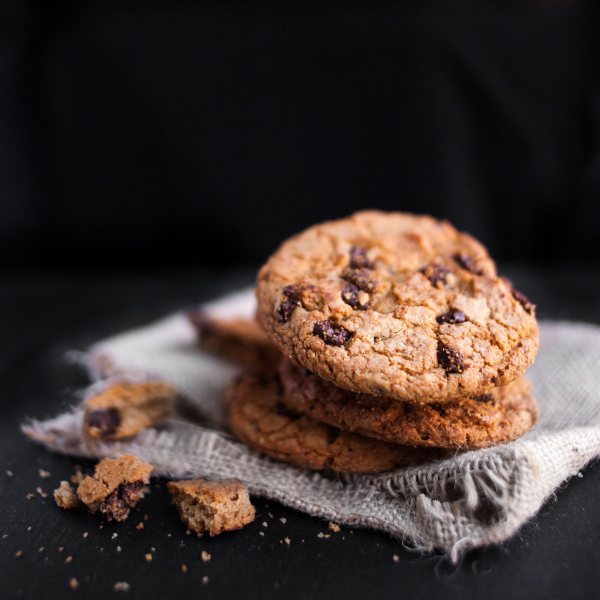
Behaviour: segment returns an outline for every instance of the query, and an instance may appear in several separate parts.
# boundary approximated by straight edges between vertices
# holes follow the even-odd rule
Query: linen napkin
[[[93,458],[117,457],[126,451],[155,466],[154,474],[174,478],[204,477],[212,479],[235,477],[246,483],[252,494],[273,499],[301,511],[348,526],[376,528],[406,540],[420,550],[445,550],[455,562],[463,550],[504,541],[538,511],[545,500],[564,482],[600,454],[600,326],[565,322],[540,322],[540,351],[527,373],[540,407],[540,421],[534,430],[518,440],[491,448],[469,452],[421,466],[405,468],[377,475],[325,475],[274,461],[240,443],[222,428],[221,392],[240,369],[197,349],[196,332],[183,313],[170,316],[154,324],[101,341],[79,357],[95,382],[88,394],[108,384],[113,378],[164,379],[176,385],[198,418],[177,418],[158,428],[147,429],[129,441],[103,442],[86,437],[81,430],[83,413],[79,407],[48,421],[33,421],[22,427],[25,434],[52,449],[70,455]],[[252,317],[256,306],[252,290],[244,290],[205,306],[225,318]]]

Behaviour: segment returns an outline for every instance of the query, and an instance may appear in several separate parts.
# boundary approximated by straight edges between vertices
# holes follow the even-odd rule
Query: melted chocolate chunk
[[[493,394],[489,393],[485,393],[487,394],[482,394],[475,396],[471,397],[471,399],[477,401],[487,403],[494,402]]]
[[[443,265],[437,264],[431,264],[426,267],[419,272],[423,273],[430,281],[434,287],[443,287],[447,276],[451,271],[451,269]]]
[[[374,291],[377,285],[377,281],[373,280],[370,280],[371,274],[369,270],[365,268],[356,269],[346,268],[343,272],[341,278],[355,285],[359,289],[370,293]]]
[[[315,324],[313,330],[313,335],[319,336],[325,343],[329,345],[341,346],[353,335],[349,331],[342,327],[334,327],[330,321],[322,321]]]
[[[102,437],[109,437],[115,433],[121,422],[121,418],[119,412],[115,409],[97,409],[87,413],[86,420],[89,428],[98,428]]]
[[[290,285],[283,288],[283,293],[286,297],[286,299],[280,306],[275,316],[277,321],[283,323],[287,321],[296,307],[300,304],[297,296],[299,291],[294,285]]]
[[[448,373],[462,373],[466,367],[462,354],[458,351],[452,348],[444,346],[440,346],[437,352],[438,364]]]
[[[441,324],[446,323],[452,324],[456,324],[465,322],[465,316],[463,312],[458,310],[450,310],[449,312],[436,318],[437,323]]]
[[[359,269],[363,268],[368,269],[373,269],[375,264],[366,257],[366,251],[358,246],[353,246],[350,251],[350,268],[355,269]]]
[[[518,301],[529,314],[533,313],[534,306],[525,295],[514,288],[512,288],[512,294],[514,298]]]
[[[479,275],[483,275],[483,270],[477,266],[474,260],[467,255],[463,253],[457,253],[453,255],[454,260],[462,267],[468,271],[474,274]]]
[[[139,498],[138,492],[146,485],[141,481],[127,483],[118,485],[112,493],[110,493],[100,507],[101,511],[106,513],[107,517],[107,521],[111,521],[113,518],[119,521],[127,518],[131,508],[135,505]]]
[[[369,306],[369,301],[366,301],[364,304],[360,302],[359,297],[359,289],[356,285],[352,283],[348,283],[348,284],[341,293],[342,300],[353,308],[359,310],[366,310]]]

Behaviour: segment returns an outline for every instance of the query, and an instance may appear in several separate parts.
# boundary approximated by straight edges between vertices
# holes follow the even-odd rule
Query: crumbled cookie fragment
[[[26,496],[27,499],[30,500],[34,498],[36,496],[32,493],[28,493]]]
[[[339,532],[340,530],[340,526],[332,522],[329,522],[328,525],[328,529],[331,531],[335,532]]]
[[[176,504],[182,520],[187,527],[199,534],[207,532],[212,536],[228,531],[239,529],[255,519],[255,510],[249,499],[247,486],[238,480],[234,479],[207,481],[202,479],[170,482],[166,485],[172,496],[172,502]]]
[[[186,572],[187,574],[187,566],[184,564],[182,564],[181,567],[181,572],[185,574]]]
[[[51,473],[48,471],[41,469],[39,469],[39,476],[42,478],[47,478],[51,477]]]
[[[211,555],[207,552],[203,550],[201,554],[201,557],[203,562],[207,562],[210,561],[211,557]]]
[[[83,480],[84,476],[80,469],[78,467],[75,474],[71,476],[71,483],[78,486]]]
[[[70,509],[77,508],[78,503],[76,494],[70,484],[66,481],[61,481],[60,486],[53,492],[54,498],[58,506],[64,509]]]
[[[125,591],[125,592],[129,591],[130,587],[130,585],[126,582],[116,582],[114,586],[114,591]]]
[[[86,477],[78,487],[77,494],[82,501],[94,512],[98,510],[106,514],[108,521],[112,520],[123,521],[127,519],[130,511],[136,504],[148,491],[147,487],[153,467],[131,455],[126,454],[117,459],[110,459],[106,458],[96,465],[94,477]]]
[[[86,400],[83,427],[84,432],[94,438],[107,439],[119,439],[134,436],[144,429],[160,423],[172,416],[172,406],[177,394],[176,389],[170,384],[160,381],[155,381],[144,383],[132,383],[124,382],[112,385],[96,395]]]
[[[144,526],[143,522],[140,522],[136,527],[136,529],[140,530],[144,528]]]
[[[79,587],[79,584],[77,579],[72,577],[69,583],[70,588],[75,590],[76,589]]]

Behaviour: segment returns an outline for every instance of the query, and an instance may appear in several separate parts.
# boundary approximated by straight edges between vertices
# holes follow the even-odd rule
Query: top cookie
[[[506,280],[497,276],[496,267],[483,246],[474,238],[428,216],[368,211],[344,219],[317,225],[284,242],[257,275],[258,320],[284,354],[294,362],[345,389],[417,402],[436,402],[484,393],[494,386],[505,385],[520,376],[533,361],[538,345],[538,329],[532,304]]]

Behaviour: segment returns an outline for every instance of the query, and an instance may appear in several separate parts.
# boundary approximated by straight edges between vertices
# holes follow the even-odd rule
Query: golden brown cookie
[[[428,216],[370,211],[315,226],[286,241],[260,270],[257,280],[258,320],[285,356],[338,386],[353,391],[417,402],[443,402],[484,393],[495,386],[505,385],[519,377],[533,361],[538,345],[538,329],[532,304],[496,273],[496,267],[483,246],[474,238]]]
[[[188,318],[198,333],[198,346],[203,350],[221,357],[231,362],[239,363],[249,368],[259,368],[263,363],[273,361],[280,353],[270,340],[267,334],[261,329],[256,320],[239,317],[226,319],[217,315],[206,309],[188,312]]]
[[[176,505],[184,524],[192,531],[200,535],[207,531],[211,537],[227,531],[240,529],[255,519],[255,510],[250,501],[247,486],[237,479],[207,481],[203,479],[188,480],[168,482],[167,487],[172,496],[172,502]]]
[[[379,396],[352,392],[336,387],[304,368],[300,368],[283,358],[280,363],[280,376],[284,392],[281,398],[287,407],[345,431],[353,432],[387,441],[414,446],[471,449],[482,448],[503,443],[519,437],[534,427],[538,419],[538,409],[536,401],[530,393],[531,384],[523,377],[505,386],[494,388],[488,393],[466,399],[425,404],[399,401]]]
[[[342,432],[338,429],[316,421],[309,417],[289,410],[283,405],[281,384],[275,372],[256,373],[248,371],[237,378],[227,390],[227,402],[230,412],[230,422],[232,430],[243,442],[273,458],[298,466],[318,470],[326,468],[347,473],[376,473],[390,470],[396,467],[418,464],[447,456],[447,451],[431,448],[416,448],[389,443],[353,433]]]
[[[112,385],[84,401],[85,409],[83,423],[83,431],[92,437],[104,439],[119,439],[133,436],[146,428],[159,424],[172,416],[172,405],[178,393],[173,386],[163,381],[153,381],[144,383],[119,382]]]
[[[125,454],[117,459],[105,458],[96,465],[94,477],[85,477],[78,487],[77,492],[79,499],[83,502],[94,512],[98,510],[106,514],[107,520],[123,521],[127,519],[130,511],[148,490],[147,486],[153,466],[143,462],[132,455]]]

